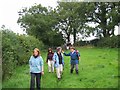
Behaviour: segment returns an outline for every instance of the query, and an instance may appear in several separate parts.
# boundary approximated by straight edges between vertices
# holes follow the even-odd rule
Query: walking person
[[[52,72],[53,74],[54,70],[54,65],[53,56],[54,54],[51,48],[49,48],[48,51],[47,58],[46,62],[48,63],[48,70],[50,74]]]
[[[53,58],[53,59],[55,63],[56,72],[58,80],[60,80],[62,75],[63,69],[63,64],[64,60],[63,55],[61,52],[62,52],[62,48],[60,47],[58,47],[57,50],[58,51],[54,53]]]
[[[74,47],[70,47],[70,53],[66,54],[63,50],[63,54],[66,56],[70,56],[71,58],[70,62],[71,66],[70,73],[73,73],[74,66],[75,68],[76,66],[75,71],[76,69],[76,74],[78,74],[78,67],[80,56],[80,54],[77,49],[76,51]]]
[[[31,77],[30,86],[30,90],[34,90],[35,88],[35,78],[36,80],[36,84],[37,90],[40,90],[41,80],[41,75],[45,74],[44,73],[43,62],[42,56],[41,58],[40,52],[38,48],[35,48],[33,52],[33,54],[30,58],[29,62]]]

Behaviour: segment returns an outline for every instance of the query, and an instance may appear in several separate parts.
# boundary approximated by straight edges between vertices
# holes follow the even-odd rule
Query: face
[[[49,52],[52,52],[50,49]]]
[[[71,48],[70,51],[73,52],[75,50]]]
[[[34,50],[34,56],[38,56],[38,54],[39,54],[37,50]]]
[[[61,50],[60,48],[58,52],[61,53],[62,52],[62,48]]]

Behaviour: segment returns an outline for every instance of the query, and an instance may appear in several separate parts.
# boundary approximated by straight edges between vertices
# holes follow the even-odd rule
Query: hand
[[[64,53],[63,49],[62,52],[63,53]]]
[[[42,71],[41,74],[44,75],[44,71]]]
[[[55,63],[56,65],[56,61],[54,61]]]
[[[80,51],[76,50],[77,53]]]

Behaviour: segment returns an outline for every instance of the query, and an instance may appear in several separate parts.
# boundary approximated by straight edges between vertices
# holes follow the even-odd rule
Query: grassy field
[[[85,47],[83,48],[78,48],[81,54],[81,58],[79,66],[79,75],[76,75],[75,72],[75,70],[73,74],[70,74],[70,57],[64,57],[65,61],[65,64],[63,76],[62,80],[60,81],[57,80],[56,75],[55,73],[48,73],[48,68],[46,63],[44,63],[45,73],[43,77],[42,75],[42,79],[41,83],[42,88],[117,88],[118,86],[118,53],[117,49],[101,48],[97,48]],[[16,68],[13,75],[12,76],[9,80],[5,80],[3,83],[3,88],[29,88],[30,84],[30,78],[29,69],[29,65],[23,65],[23,66]],[[44,60],[45,62],[46,60],[46,53],[42,52],[42,56]]]

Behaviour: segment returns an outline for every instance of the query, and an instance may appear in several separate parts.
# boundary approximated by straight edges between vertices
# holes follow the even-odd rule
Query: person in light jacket
[[[56,72],[58,80],[60,80],[62,75],[63,69],[63,65],[64,61],[63,54],[60,52],[62,52],[62,48],[60,47],[58,47],[57,50],[58,51],[54,53],[53,58],[53,59],[55,63]]]
[[[40,90],[41,79],[41,75],[45,74],[44,73],[43,64],[43,60],[40,54],[40,53],[39,49],[35,48],[33,52],[33,54],[30,58],[29,62],[30,70],[31,77],[30,86],[30,90],[34,90],[35,86],[35,78],[36,80],[36,86],[38,90]]]

